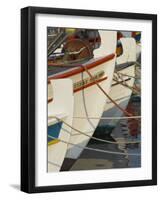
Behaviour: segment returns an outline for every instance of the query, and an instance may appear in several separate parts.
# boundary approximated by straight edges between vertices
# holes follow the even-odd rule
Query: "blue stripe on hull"
[[[62,122],[59,122],[53,125],[49,126],[48,127],[48,136],[54,137],[55,138],[59,138],[60,131],[62,127]],[[53,140],[55,140],[49,137],[48,138],[48,142],[49,142]]]

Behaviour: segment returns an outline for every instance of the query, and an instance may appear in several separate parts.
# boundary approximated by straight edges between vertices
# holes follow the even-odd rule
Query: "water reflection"
[[[96,149],[109,150],[107,151],[122,152],[126,155],[116,155],[93,151],[86,149],[84,150],[79,158],[71,168],[70,170],[86,170],[99,169],[128,168],[132,168],[141,167],[141,156],[132,156],[128,153],[136,153],[141,154],[141,143],[127,144],[110,144],[103,142],[98,141],[91,139],[88,144],[87,147]],[[94,134],[94,137],[100,138],[106,140],[117,142],[136,141],[141,141],[141,126],[140,119],[125,119],[123,120],[119,120],[115,126],[109,126],[107,122],[106,126],[101,120]],[[134,94],[131,98],[126,110],[134,115],[140,116],[141,111],[140,108],[140,97],[135,95]]]

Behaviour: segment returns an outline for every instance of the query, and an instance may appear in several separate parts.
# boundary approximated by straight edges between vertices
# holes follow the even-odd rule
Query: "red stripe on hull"
[[[94,82],[88,84],[79,88],[74,90],[73,92],[75,93],[79,91],[87,88],[95,84],[97,83],[95,82],[99,83],[107,79],[109,77],[104,77],[104,78],[97,80]],[[49,100],[48,98],[48,103],[50,103],[53,99],[54,98],[50,98]]]
[[[60,74],[54,75],[49,78],[48,79],[48,83],[50,83],[50,80],[55,79],[63,78],[67,78],[74,75],[78,74],[85,71],[84,67],[82,66],[84,65],[78,65],[80,66],[76,69],[72,69],[74,70],[66,72]],[[99,65],[111,60],[115,57],[115,54],[111,54],[109,55],[104,57],[91,63],[87,64],[86,63],[86,68],[89,69],[96,67]]]
[[[92,82],[86,85],[74,90],[74,93],[89,87],[97,83],[94,83],[97,82],[98,83],[103,81],[107,79],[107,77],[104,77],[104,78],[94,81],[96,82]]]

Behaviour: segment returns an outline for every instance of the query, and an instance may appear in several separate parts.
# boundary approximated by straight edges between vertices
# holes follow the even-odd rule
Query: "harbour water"
[[[86,149],[83,151],[79,158],[70,169],[70,171],[81,170],[103,169],[126,168],[132,168],[141,167],[141,119],[122,119],[114,126],[108,126],[108,119],[106,125],[99,125],[94,133],[94,137],[113,142],[112,144],[99,141],[92,139],[89,142]],[[132,95],[126,110],[136,116],[141,116],[141,100],[140,96]],[[99,149],[105,151],[105,152],[96,151],[90,149]],[[126,141],[130,141],[134,143],[126,144],[125,145]],[[111,153],[113,152],[118,152],[115,154]],[[130,154],[138,154],[136,155],[128,155]],[[63,172],[66,169],[64,168]],[[117,142],[117,144],[113,143]],[[136,141],[139,143],[134,142]]]

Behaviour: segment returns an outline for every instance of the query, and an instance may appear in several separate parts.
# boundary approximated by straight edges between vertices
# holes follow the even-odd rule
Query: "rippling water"
[[[108,122],[106,126],[98,126],[94,134],[95,137],[110,141],[116,142],[135,141],[140,141],[140,143],[128,144],[110,144],[103,142],[98,141],[91,139],[88,144],[87,147],[95,149],[99,149],[107,151],[114,152],[123,153],[124,155],[115,154],[111,153],[98,152],[85,149],[79,158],[75,163],[70,170],[84,170],[99,169],[122,168],[132,168],[141,167],[141,156],[139,156],[141,153],[141,126],[140,119],[126,119],[122,120],[119,120],[115,127],[108,126]],[[140,97],[135,95],[134,94],[131,98],[127,108],[127,111],[135,115],[139,116],[141,111],[140,108]],[[128,154],[140,154],[136,156]]]
[[[92,139],[88,142],[87,148],[98,149],[105,152],[96,151],[85,149],[80,156],[74,163],[67,159],[65,161],[62,167],[61,171],[68,171],[81,170],[104,169],[127,168],[134,168],[141,167],[141,118],[137,119],[125,119],[117,120],[117,122],[114,126],[112,125],[108,125],[108,119],[106,124],[102,119],[94,133],[94,137],[113,142],[117,143],[119,144],[112,144]],[[126,110],[134,116],[141,116],[141,96],[139,95],[133,94],[131,97]],[[135,86],[139,88],[141,87],[140,80],[140,66],[136,66],[136,76],[137,78],[135,82]],[[135,142],[136,141],[140,143],[125,144],[126,141],[131,141]],[[112,152],[117,152],[117,154],[113,154]],[[136,154],[134,155],[128,155],[130,154]]]

